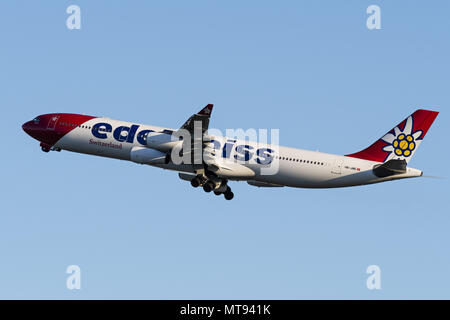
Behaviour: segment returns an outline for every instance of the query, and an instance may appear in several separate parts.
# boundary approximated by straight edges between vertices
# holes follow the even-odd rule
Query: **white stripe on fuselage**
[[[235,140],[230,158],[233,159],[235,152],[235,146],[246,145],[252,146],[254,150],[261,148],[269,148],[275,150],[272,165],[278,165],[278,171],[274,174],[264,174],[261,168],[265,167],[255,161],[255,155],[247,162],[238,162],[255,171],[255,176],[251,180],[293,187],[316,188],[328,188],[360,185],[410,177],[421,176],[421,170],[409,168],[405,174],[397,175],[395,177],[379,178],[372,173],[373,166],[380,163],[350,157],[279,146],[267,145],[249,141],[245,141],[212,136],[213,139],[220,142],[222,148],[227,140]],[[129,160],[132,147],[143,146],[137,139],[137,134],[143,130],[150,130],[158,132],[172,129],[138,124],[104,118],[93,118],[82,125],[85,127],[77,127],[63,137],[54,146],[69,151],[125,160]],[[139,126],[132,143],[128,142],[119,142],[113,136],[114,129],[121,126],[130,127],[134,125]],[[92,127],[97,123],[109,123],[112,127],[112,131],[105,133],[107,138],[103,139],[93,136]],[[192,167],[185,165],[176,165],[171,163],[166,165],[154,165],[165,169],[190,172]],[[217,151],[217,156],[221,157],[222,149]]]

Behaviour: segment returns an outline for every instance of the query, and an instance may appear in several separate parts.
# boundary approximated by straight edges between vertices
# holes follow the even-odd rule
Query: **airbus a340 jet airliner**
[[[78,114],[56,113],[41,115],[23,124],[22,128],[27,134],[41,142],[40,146],[44,152],[65,150],[82,153],[125,160],[171,170],[178,171],[181,179],[190,181],[193,187],[203,186],[204,191],[224,196],[228,201],[235,196],[228,185],[228,181],[246,181],[252,186],[267,187],[330,188],[363,185],[399,179],[422,176],[422,171],[407,166],[439,112],[419,109],[374,143],[362,151],[346,155],[336,155],[230,138],[208,135],[208,127],[213,105],[209,104],[200,111],[189,118],[180,129],[176,130]]]

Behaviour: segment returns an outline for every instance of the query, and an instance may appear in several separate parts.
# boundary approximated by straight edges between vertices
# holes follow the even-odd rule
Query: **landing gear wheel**
[[[191,182],[191,186],[195,188],[199,187],[200,186],[200,182],[199,178],[195,177],[197,178],[192,179]]]
[[[217,196],[219,196],[223,193],[216,191],[214,191],[214,194]]]
[[[225,190],[224,196],[226,200],[232,200],[234,196],[234,193],[232,192],[230,187],[227,187],[226,192]]]
[[[228,200],[232,200],[234,196],[234,194],[231,190],[227,190],[224,194],[225,199]]]
[[[41,149],[42,151],[47,153],[51,150],[49,148],[42,146]]]
[[[210,181],[207,181],[203,186],[204,191],[208,193],[212,191],[215,187],[214,183]]]

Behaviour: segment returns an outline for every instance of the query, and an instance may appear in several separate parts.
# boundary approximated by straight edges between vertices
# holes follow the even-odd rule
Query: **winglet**
[[[197,113],[199,115],[210,116],[212,112],[213,106],[213,104],[209,104],[205,106],[202,110]]]
[[[201,110],[197,113],[191,116],[183,125],[180,129],[186,129],[190,131],[191,132],[193,132],[194,128],[194,122],[196,121],[200,121],[202,125],[201,127],[203,133],[207,130],[209,126],[209,122],[213,107],[213,104],[208,104]]]

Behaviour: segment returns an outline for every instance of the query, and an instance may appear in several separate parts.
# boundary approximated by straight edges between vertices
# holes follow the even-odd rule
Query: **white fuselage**
[[[252,178],[234,179],[238,180],[248,180],[283,186],[309,188],[329,188],[362,185],[397,179],[421,176],[422,171],[408,167],[406,173],[383,178],[375,176],[372,170],[374,166],[381,163],[356,158],[292,148],[279,146],[267,145],[255,142],[230,139],[223,137],[212,136],[217,148],[216,156],[218,160],[226,162],[247,155],[250,159],[238,162],[256,173]],[[140,133],[149,130],[159,132],[170,129],[102,118],[95,118],[88,121],[81,127],[77,127],[60,139],[54,147],[70,151],[125,160],[131,160],[130,155],[132,149],[145,146]],[[270,165],[258,163],[257,149],[270,147],[272,160]],[[115,129],[122,126],[128,128],[135,127],[134,138],[125,140],[114,135]],[[192,172],[192,165],[177,165],[171,162],[167,164],[155,164],[156,167],[183,172]],[[97,123],[107,123],[113,128],[108,132],[99,129],[96,137],[91,130]],[[248,146],[241,149],[241,153],[237,154],[236,146]],[[227,152],[224,158],[223,149],[228,140]]]

